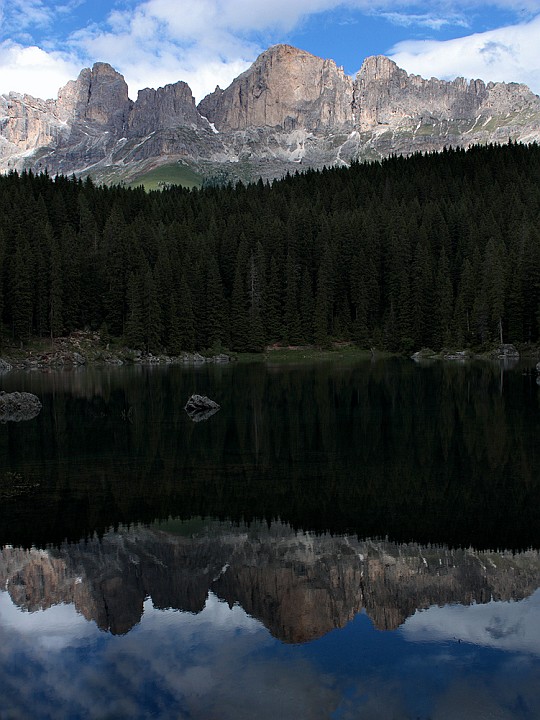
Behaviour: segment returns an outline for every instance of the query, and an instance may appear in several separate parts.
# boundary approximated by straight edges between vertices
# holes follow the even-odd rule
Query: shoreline
[[[539,360],[540,350],[537,346],[520,347],[504,344],[479,353],[469,350],[445,350],[437,352],[425,347],[411,355],[357,347],[351,343],[337,342],[327,348],[319,348],[311,345],[299,346],[288,346],[272,345],[259,352],[237,353],[220,347],[198,352],[183,352],[177,356],[166,352],[154,353],[131,349],[116,342],[103,340],[99,332],[77,331],[66,337],[51,339],[35,338],[24,348],[6,347],[0,354],[0,373],[15,370],[71,369],[84,366],[127,366],[131,365],[160,366],[180,365],[185,366],[201,366],[205,364],[227,365],[231,363],[262,362],[277,364],[329,361],[371,361],[396,357],[407,358],[420,365],[444,361],[464,363],[476,360],[502,362],[513,365],[521,360]]]

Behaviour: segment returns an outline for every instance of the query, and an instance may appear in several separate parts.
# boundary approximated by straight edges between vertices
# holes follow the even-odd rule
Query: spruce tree
[[[64,275],[62,265],[61,253],[58,240],[53,237],[50,258],[50,282],[49,305],[49,324],[51,340],[61,335],[63,330],[63,279]]]
[[[23,342],[29,341],[32,331],[32,279],[30,274],[29,251],[28,243],[19,238],[17,244],[14,255],[11,260],[9,275],[10,280],[9,291],[9,302],[11,314],[11,321],[13,336]]]
[[[190,289],[186,279],[185,274],[182,274],[179,285],[176,304],[176,308],[178,321],[179,345],[182,350],[191,351],[195,350],[195,320]]]
[[[162,322],[160,305],[158,299],[157,290],[154,276],[151,268],[148,264],[144,273],[143,284],[142,312],[143,316],[143,330],[145,345],[148,352],[158,352],[161,348]]]
[[[249,347],[249,333],[250,329],[248,305],[246,272],[247,270],[247,243],[244,238],[240,244],[237,255],[234,280],[231,298],[230,315],[230,337],[232,349],[239,351],[246,351]]]
[[[264,313],[263,314],[267,342],[277,342],[280,338],[282,330],[282,305],[283,291],[281,281],[281,275],[277,260],[273,254],[270,261],[270,269],[268,283],[267,283],[263,300]]]
[[[124,340],[128,347],[139,350],[145,349],[145,334],[143,324],[143,304],[142,300],[143,294],[143,284],[140,277],[132,271],[129,275],[127,293],[127,317],[125,325]]]

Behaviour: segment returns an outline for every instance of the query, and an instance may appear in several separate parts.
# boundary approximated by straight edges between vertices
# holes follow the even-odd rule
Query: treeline
[[[510,144],[388,160],[289,176],[276,183],[196,190],[173,188],[147,194],[142,188],[97,187],[91,181],[22,173],[0,177],[0,312],[3,338],[26,342],[33,336],[58,336],[83,327],[99,329],[135,348],[173,352],[223,346],[240,351],[256,351],[271,343],[326,345],[336,339],[398,351],[428,346],[438,349],[446,346],[477,347],[498,341],[528,343],[540,340],[540,147]]]

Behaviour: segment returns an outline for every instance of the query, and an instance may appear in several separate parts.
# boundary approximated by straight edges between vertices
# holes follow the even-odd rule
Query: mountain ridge
[[[42,100],[14,92],[0,96],[0,171],[25,170],[92,176],[102,182],[130,182],[156,167],[181,164],[207,178],[219,173],[232,180],[272,179],[299,168],[346,164],[356,160],[378,160],[393,154],[440,151],[446,146],[460,146],[512,140],[526,143],[540,141],[540,98],[525,85],[460,79],[446,81],[409,74],[386,56],[367,57],[353,80],[333,60],[323,59],[288,45],[275,45],[264,52],[224,90],[218,87],[196,105],[190,86],[181,80],[157,89],[140,89],[136,101],[130,100],[125,78],[107,63],[96,63],[60,89],[56,100]]]

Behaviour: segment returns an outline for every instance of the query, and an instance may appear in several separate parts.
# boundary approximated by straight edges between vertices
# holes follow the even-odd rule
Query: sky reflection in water
[[[142,621],[128,634],[116,637],[102,631],[67,604],[32,613],[16,609],[7,593],[0,594],[1,670],[4,681],[2,718],[107,717],[277,718],[534,718],[540,705],[540,590],[531,597],[519,602],[492,602],[485,605],[435,607],[416,613],[394,632],[376,630],[364,612],[346,626],[310,643],[290,646],[274,639],[260,622],[248,616],[238,605],[231,608],[210,592],[205,607],[199,614],[155,609],[150,598],[145,601]]]

